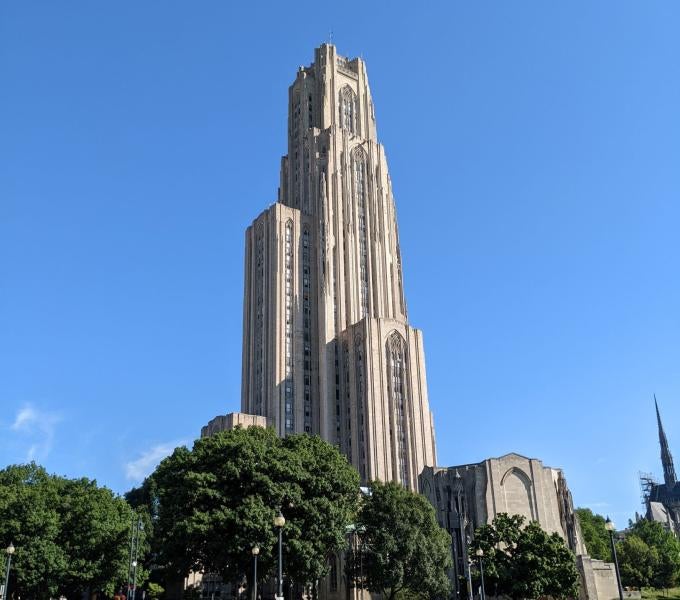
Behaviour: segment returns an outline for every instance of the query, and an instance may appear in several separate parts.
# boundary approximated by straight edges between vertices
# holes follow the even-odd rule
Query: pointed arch
[[[506,513],[522,515],[531,521],[537,519],[536,510],[533,499],[533,487],[532,482],[528,475],[521,469],[516,467],[512,467],[505,472],[501,480],[500,485],[505,503]]]
[[[396,462],[394,471],[399,477],[400,482],[406,487],[410,488],[410,469],[409,460],[408,417],[407,354],[407,348],[405,340],[399,332],[395,330],[386,339],[386,361],[388,389],[391,407],[391,426],[396,438]]]
[[[339,92],[339,119],[340,127],[348,131],[353,134],[359,134],[358,125],[358,106],[356,94],[349,85],[345,85]]]

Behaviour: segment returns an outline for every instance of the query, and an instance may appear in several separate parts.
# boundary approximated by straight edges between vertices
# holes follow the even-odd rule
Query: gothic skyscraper
[[[434,430],[428,402],[422,334],[408,324],[396,214],[384,148],[377,140],[375,112],[363,60],[340,57],[333,45],[325,44],[315,50],[314,64],[300,68],[289,90],[288,131],[288,154],[282,158],[278,201],[257,217],[246,233],[242,398],[242,412],[269,417],[280,435],[301,432],[316,434],[339,447],[357,468],[364,483],[372,479],[396,480],[415,490],[421,469],[436,464]]]

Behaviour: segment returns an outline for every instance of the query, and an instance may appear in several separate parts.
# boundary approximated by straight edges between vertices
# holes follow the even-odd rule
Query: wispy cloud
[[[146,451],[138,458],[125,464],[126,479],[137,481],[141,481],[150,473],[161,460],[173,452],[177,446],[185,445],[184,441],[177,442],[157,444]]]
[[[11,426],[11,430],[17,432],[30,438],[31,442],[26,455],[26,460],[44,460],[49,454],[53,445],[56,428],[61,419],[59,415],[55,413],[39,409],[29,404],[25,404],[17,413],[14,421]]]

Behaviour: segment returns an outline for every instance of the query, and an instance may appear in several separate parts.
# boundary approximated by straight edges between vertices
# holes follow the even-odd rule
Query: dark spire
[[[674,488],[676,481],[676,476],[672,457],[662,423],[656,398],[654,394],[657,419],[658,423],[659,441],[661,449],[661,457],[664,474],[664,480],[668,491]]]

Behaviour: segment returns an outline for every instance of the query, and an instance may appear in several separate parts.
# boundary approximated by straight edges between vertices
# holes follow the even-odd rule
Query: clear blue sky
[[[92,477],[120,492],[130,488],[174,443],[191,441],[210,417],[239,409],[243,249],[244,229],[276,196],[280,157],[285,151],[287,88],[300,64],[308,64],[330,30],[341,54],[366,58],[376,106],[379,135],[386,147],[397,200],[410,320],[424,331],[430,393],[441,465],[460,464],[515,451],[564,468],[576,501],[624,522],[639,508],[638,470],[661,473],[652,395],[657,392],[672,448],[680,455],[680,3],[624,1],[425,2],[420,9],[407,2],[227,2],[221,1],[65,2],[7,0],[0,7],[0,466],[33,457],[54,473]]]

